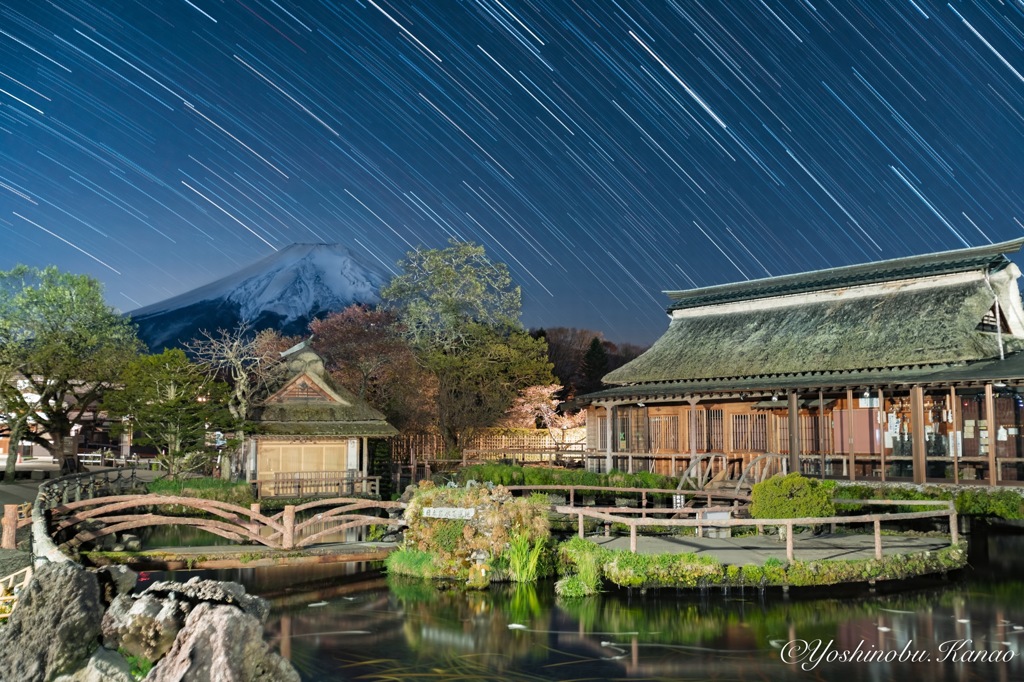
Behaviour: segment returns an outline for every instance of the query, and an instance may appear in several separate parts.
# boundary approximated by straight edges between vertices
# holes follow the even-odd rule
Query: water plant
[[[538,570],[541,556],[545,548],[545,542],[543,538],[537,538],[531,543],[529,537],[523,534],[518,534],[510,540],[508,552],[509,566],[509,577],[515,582],[535,582],[538,578]]]

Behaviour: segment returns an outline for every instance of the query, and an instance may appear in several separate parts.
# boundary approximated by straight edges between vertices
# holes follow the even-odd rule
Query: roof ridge
[[[948,274],[984,268],[990,271],[1000,270],[1010,263],[1004,254],[1018,252],[1024,244],[1024,237],[1000,243],[839,267],[686,290],[663,292],[673,301],[668,311],[723,303],[813,292],[857,284],[862,285],[902,279]]]

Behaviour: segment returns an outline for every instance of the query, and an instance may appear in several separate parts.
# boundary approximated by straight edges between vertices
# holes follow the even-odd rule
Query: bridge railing
[[[299,505],[287,505],[282,512],[272,515],[263,513],[258,503],[247,508],[226,502],[191,497],[145,494],[85,499],[56,506],[50,510],[52,534],[59,537],[74,533],[70,538],[63,540],[61,546],[75,549],[105,536],[145,527],[167,525],[190,526],[238,542],[248,541],[276,549],[294,549],[309,546],[327,536],[352,528],[375,525],[399,527],[405,524],[403,519],[390,514],[387,518],[367,512],[374,510],[392,511],[404,509],[404,503],[352,498],[332,498]],[[302,513],[320,507],[329,507],[324,511],[304,518]],[[179,513],[186,510],[203,516],[193,516]]]
[[[786,555],[789,562],[794,560],[794,528],[798,526],[811,526],[830,525],[834,533],[837,526],[870,523],[873,527],[875,558],[882,559],[882,544],[881,523],[932,518],[948,518],[951,545],[955,546],[959,541],[956,510],[953,501],[901,500],[856,500],[836,499],[837,504],[858,504],[866,506],[931,506],[940,508],[931,511],[876,514],[865,514],[842,516],[781,519],[743,519],[739,518],[719,519],[700,518],[686,519],[637,518],[607,511],[571,506],[555,506],[556,511],[563,514],[575,514],[578,519],[578,535],[584,538],[584,518],[591,518],[608,523],[622,524],[629,527],[631,552],[636,553],[638,527],[660,526],[694,528],[700,537],[704,528],[755,527],[760,532],[767,526],[782,527],[786,528]]]

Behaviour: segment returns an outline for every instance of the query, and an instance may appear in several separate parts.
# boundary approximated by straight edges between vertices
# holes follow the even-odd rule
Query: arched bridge
[[[376,510],[404,510],[404,503],[350,498],[336,498],[316,501],[286,508],[273,516],[262,513],[258,504],[248,508],[228,503],[189,497],[146,494],[104,497],[63,504],[51,509],[51,530],[59,545],[74,548],[108,535],[151,526],[168,525],[191,526],[234,541],[250,541],[274,549],[295,549],[307,547],[321,541],[324,537],[354,528],[381,525],[397,528],[405,525],[401,518],[384,517],[369,513]],[[172,505],[176,513],[160,513],[158,509]]]
[[[119,475],[114,479],[107,478],[112,472],[101,471],[60,480],[60,487],[42,491],[37,501],[48,513],[48,532],[59,546],[75,549],[106,536],[146,527],[165,525],[191,526],[234,541],[249,541],[273,549],[300,549],[322,542],[329,536],[355,528],[382,525],[396,529],[405,526],[401,513],[406,503],[346,497],[318,500],[299,505],[287,505],[284,510],[272,515],[262,512],[259,503],[246,507],[225,502],[182,496],[146,494],[122,494],[135,489]]]

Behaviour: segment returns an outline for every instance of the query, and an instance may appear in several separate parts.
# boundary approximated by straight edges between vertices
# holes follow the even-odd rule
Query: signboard
[[[455,519],[470,519],[474,517],[476,509],[472,508],[429,507],[422,508],[422,516],[428,518]]]

